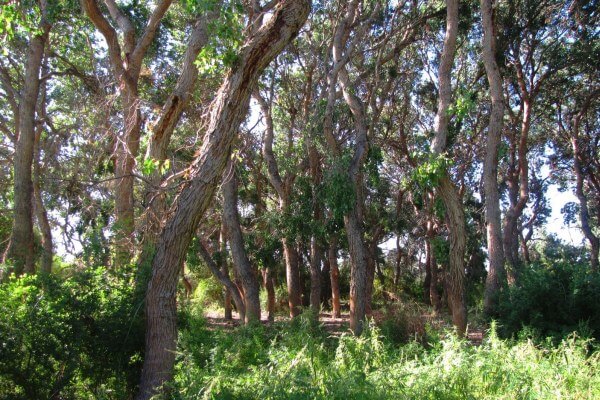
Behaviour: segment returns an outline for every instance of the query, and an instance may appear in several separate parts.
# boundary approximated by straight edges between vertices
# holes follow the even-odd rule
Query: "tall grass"
[[[266,328],[262,326],[244,327],[231,331],[208,330],[199,318],[191,318],[181,337],[180,350],[172,396],[177,399],[593,399],[600,398],[600,353],[595,352],[591,342],[573,335],[555,347],[540,347],[529,341],[506,341],[498,338],[493,330],[481,346],[474,346],[449,334],[425,347],[415,341],[399,346],[381,335],[379,329],[372,326],[359,338],[346,334],[338,338],[331,337],[307,318],[301,318],[291,323]]]

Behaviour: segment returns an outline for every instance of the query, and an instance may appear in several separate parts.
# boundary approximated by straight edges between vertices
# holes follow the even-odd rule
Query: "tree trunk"
[[[456,187],[450,178],[449,171],[443,170],[437,190],[445,206],[447,219],[446,223],[449,233],[450,242],[448,280],[448,297],[452,313],[453,322],[460,336],[465,333],[467,320],[464,287],[465,267],[464,263],[466,239],[465,221],[462,200]],[[448,133],[449,109],[452,100],[451,91],[451,74],[454,61],[458,28],[458,0],[446,0],[447,9],[446,30],[443,49],[438,73],[439,89],[438,107],[435,122],[435,136],[432,146],[433,153],[440,156],[445,151]]]
[[[600,93],[600,89],[595,89],[586,99],[580,110],[573,119],[573,123],[571,143],[573,154],[573,165],[576,181],[575,193],[580,205],[579,218],[580,216],[582,230],[586,238],[590,243],[591,251],[590,258],[592,271],[598,272],[599,268],[599,262],[600,240],[598,236],[594,233],[590,223],[590,218],[587,195],[584,190],[584,181],[585,177],[582,163],[584,162],[581,150],[579,145],[580,139],[579,133],[581,120],[587,111],[593,99]]]
[[[42,235],[42,251],[41,270],[45,273],[51,273],[54,252],[53,247],[52,233],[46,209],[43,201],[40,182],[41,178],[40,157],[40,147],[41,129],[38,129],[35,140],[35,148],[33,172],[34,208],[37,222]]]
[[[234,164],[230,162],[230,173],[228,173],[222,186],[223,198],[223,222],[230,246],[233,262],[241,281],[244,294],[244,301],[246,308],[246,312],[245,323],[260,321],[261,315],[259,295],[259,284],[256,269],[252,266],[245,250],[243,235],[240,224],[238,212],[238,187]]]
[[[218,245],[220,270],[225,276],[229,278],[230,274],[229,273],[228,263],[226,253],[227,255],[226,242],[226,234],[224,224],[221,224]],[[233,320],[232,309],[232,295],[230,290],[224,285],[223,297],[224,301],[224,319],[229,320]],[[245,318],[245,312],[243,318],[240,313],[240,321],[243,321]]]
[[[176,301],[177,273],[184,260],[189,244],[202,217],[209,206],[230,154],[232,143],[247,112],[251,93],[264,69],[298,33],[307,18],[311,5],[311,0],[282,0],[276,7],[270,19],[253,34],[242,48],[234,68],[228,72],[209,110],[210,119],[201,149],[189,170],[189,179],[179,194],[169,218],[160,236],[152,266],[153,271],[146,296],[146,349],[138,400],[150,399],[172,377],[175,358],[177,332],[176,323]]]
[[[21,92],[19,107],[18,130],[14,158],[14,207],[12,231],[8,257],[13,262],[16,275],[35,272],[34,257],[33,213],[33,186],[32,173],[36,127],[36,108],[38,100],[40,84],[40,76],[45,46],[49,37],[50,26],[46,19],[46,3],[42,2],[41,10],[42,14],[39,31],[32,35],[27,52],[27,58],[25,68],[24,85]]]
[[[273,322],[275,317],[275,307],[276,303],[275,292],[274,280],[272,276],[272,272],[271,268],[266,268],[262,270],[263,279],[263,283],[265,287],[267,294],[267,313],[269,322]]]
[[[332,313],[334,318],[341,318],[340,292],[339,285],[339,271],[337,255],[338,250],[337,247],[337,239],[332,237],[328,251],[328,256],[330,268],[331,291],[332,297]]]
[[[275,190],[279,198],[279,204],[280,212],[285,215],[288,211],[290,206],[290,191],[293,180],[291,176],[282,179],[273,150],[274,130],[270,106],[267,102],[258,92],[255,96],[265,120],[266,127],[264,136],[262,152],[266,163],[269,181]],[[282,241],[286,270],[286,279],[288,294],[288,301],[290,313],[290,317],[294,318],[301,313],[301,286],[299,264],[299,256],[295,247],[293,238],[282,237]]]
[[[446,175],[440,182],[439,191],[444,201],[446,212],[447,224],[451,226],[449,238],[450,243],[449,250],[449,267],[446,275],[448,286],[448,291],[447,295],[449,304],[451,308],[453,323],[457,330],[458,335],[462,336],[466,333],[467,325],[467,313],[465,295],[465,262],[466,236],[465,219],[463,206],[455,186]]]
[[[244,321],[246,312],[243,296],[238,287],[230,278],[228,275],[224,274],[208,251],[204,244],[200,241],[199,251],[200,255],[212,273],[219,281],[222,284],[227,288],[238,311],[240,317],[240,321]]]
[[[483,30],[483,40],[482,47],[483,59],[489,85],[492,106],[490,115],[483,172],[487,242],[489,262],[488,273],[486,280],[484,298],[484,311],[488,314],[493,314],[497,307],[497,296],[505,277],[504,258],[501,227],[500,198],[497,179],[498,173],[498,152],[502,133],[504,112],[502,80],[495,56],[495,40],[492,13],[492,0],[480,0]]]
[[[83,9],[91,21],[106,40],[108,49],[107,53],[115,78],[115,83],[121,86],[123,112],[122,129],[115,139],[114,157],[115,161],[115,222],[114,226],[115,236],[115,268],[130,263],[135,249],[135,239],[134,180],[133,173],[139,149],[142,120],[140,101],[138,97],[138,82],[143,60],[155,36],[161,21],[173,0],[163,0],[156,2],[154,9],[148,19],[142,35],[136,38],[136,31],[133,23],[115,2],[106,2],[106,7],[112,19],[118,26],[122,34],[122,43],[120,43],[117,31],[105,17],[96,0],[82,0]]]
[[[375,273],[377,266],[376,257],[377,253],[377,238],[374,238],[373,242],[372,242],[366,246],[368,251],[367,262],[367,275],[366,298],[366,314],[371,317],[372,314],[372,299],[374,287]]]
[[[317,242],[317,238],[313,236],[311,239],[311,248],[310,271],[310,307],[315,314],[317,319],[320,311],[321,301],[321,267],[322,253],[320,247]]]
[[[367,276],[368,263],[367,260],[367,250],[364,241],[362,228],[358,217],[357,206],[356,204],[353,209],[344,218],[345,226],[348,238],[349,250],[351,261],[350,292],[350,328],[355,335],[360,335],[364,327],[364,321],[366,316]]]

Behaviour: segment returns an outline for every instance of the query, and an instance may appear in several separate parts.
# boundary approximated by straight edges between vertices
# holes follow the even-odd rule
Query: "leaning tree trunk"
[[[252,266],[245,250],[243,235],[240,224],[238,212],[238,196],[237,192],[238,188],[237,179],[234,169],[233,163],[230,163],[232,171],[225,177],[225,181],[222,186],[223,198],[223,221],[230,246],[233,262],[241,281],[244,295],[244,301],[246,308],[246,314],[244,322],[247,324],[254,321],[260,321],[261,315],[259,293],[259,284],[256,270]]]
[[[488,314],[495,313],[498,293],[505,278],[504,258],[501,227],[500,197],[497,179],[498,173],[498,152],[502,134],[504,110],[502,80],[495,56],[495,40],[492,13],[492,0],[481,0],[481,8],[483,31],[483,39],[482,50],[484,64],[489,84],[492,107],[488,127],[488,133],[483,171],[487,241],[489,263],[484,296],[484,311]]]
[[[18,126],[18,137],[16,141],[14,160],[14,208],[13,221],[10,245],[7,255],[14,264],[14,270],[17,275],[35,272],[34,257],[33,212],[33,187],[32,172],[34,152],[36,118],[36,108],[38,100],[40,84],[40,72],[42,64],[45,46],[49,38],[50,25],[46,18],[45,2],[41,2],[42,6],[42,15],[39,31],[32,35],[28,48],[24,79],[24,85],[20,96]]]
[[[175,358],[177,332],[176,321],[176,299],[177,275],[195,231],[206,210],[210,205],[230,154],[232,143],[247,112],[251,93],[264,69],[298,33],[308,16],[311,5],[311,0],[282,0],[276,7],[270,19],[253,34],[242,48],[235,66],[227,75],[212,104],[209,112],[210,118],[202,146],[189,170],[188,180],[175,201],[172,212],[160,236],[152,266],[153,271],[146,296],[146,349],[138,399],[149,399],[172,377]]]

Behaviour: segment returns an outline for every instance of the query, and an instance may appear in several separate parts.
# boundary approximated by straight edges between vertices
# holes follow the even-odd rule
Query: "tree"
[[[162,231],[152,266],[152,274],[146,297],[146,351],[138,399],[148,399],[172,376],[177,332],[175,294],[178,274],[192,237],[213,196],[230,154],[232,142],[247,111],[249,100],[258,78],[265,68],[296,35],[308,16],[311,2],[284,0],[277,5],[271,18],[262,24],[257,21],[259,28],[247,38],[234,66],[227,74],[209,110],[210,119],[202,146],[189,171],[188,181],[179,194],[170,217]]]
[[[38,5],[40,14],[38,24],[30,35],[24,72],[23,89],[18,95],[14,90],[18,104],[18,110],[15,114],[16,126],[17,130],[13,135],[16,143],[13,163],[14,175],[14,210],[11,240],[8,250],[8,258],[14,261],[15,274],[30,273],[35,273],[34,256],[33,215],[34,191],[32,175],[33,171],[36,130],[36,112],[40,89],[41,79],[40,75],[46,47],[51,27],[51,22],[48,15],[48,5],[46,1],[41,1]]]
[[[489,264],[485,290],[484,305],[485,312],[489,314],[494,312],[498,294],[505,278],[504,255],[502,240],[501,215],[500,208],[500,197],[498,185],[498,151],[502,134],[504,113],[504,104],[502,80],[496,58],[495,47],[495,32],[493,20],[492,0],[480,0],[483,30],[482,55],[489,85],[489,89],[491,100],[491,107],[486,146],[483,176],[484,186],[487,241]]]

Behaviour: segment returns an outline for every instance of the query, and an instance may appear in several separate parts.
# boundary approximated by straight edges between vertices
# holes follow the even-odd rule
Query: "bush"
[[[576,330],[582,333],[592,333],[596,338],[600,338],[600,274],[590,272],[588,266],[582,263],[574,263],[558,259],[553,262],[539,261],[526,268],[520,275],[518,284],[503,292],[500,296],[499,321],[501,326],[501,334],[508,336],[513,335],[525,328],[531,334],[540,338],[553,337],[556,342]]]
[[[528,341],[515,342],[500,340],[493,331],[481,346],[474,346],[447,333],[444,339],[432,345],[430,351],[414,341],[399,347],[386,340],[375,326],[368,326],[362,336],[343,335],[339,338],[330,338],[307,318],[301,317],[289,324],[277,324],[268,330],[261,326],[241,327],[233,331],[211,331],[202,326],[197,330],[187,330],[181,342],[175,382],[172,393],[174,399],[480,399],[539,399],[552,398],[575,399],[591,399],[600,397],[600,355],[596,352],[589,356],[590,342],[573,336],[562,342],[555,348],[541,348]]]
[[[139,311],[141,304],[135,301],[133,280],[126,276],[117,276],[101,268],[76,273],[68,278],[41,275],[12,278],[0,286],[0,373],[0,397],[5,399],[88,398],[121,399],[128,398],[135,388],[140,372],[144,335]]]

